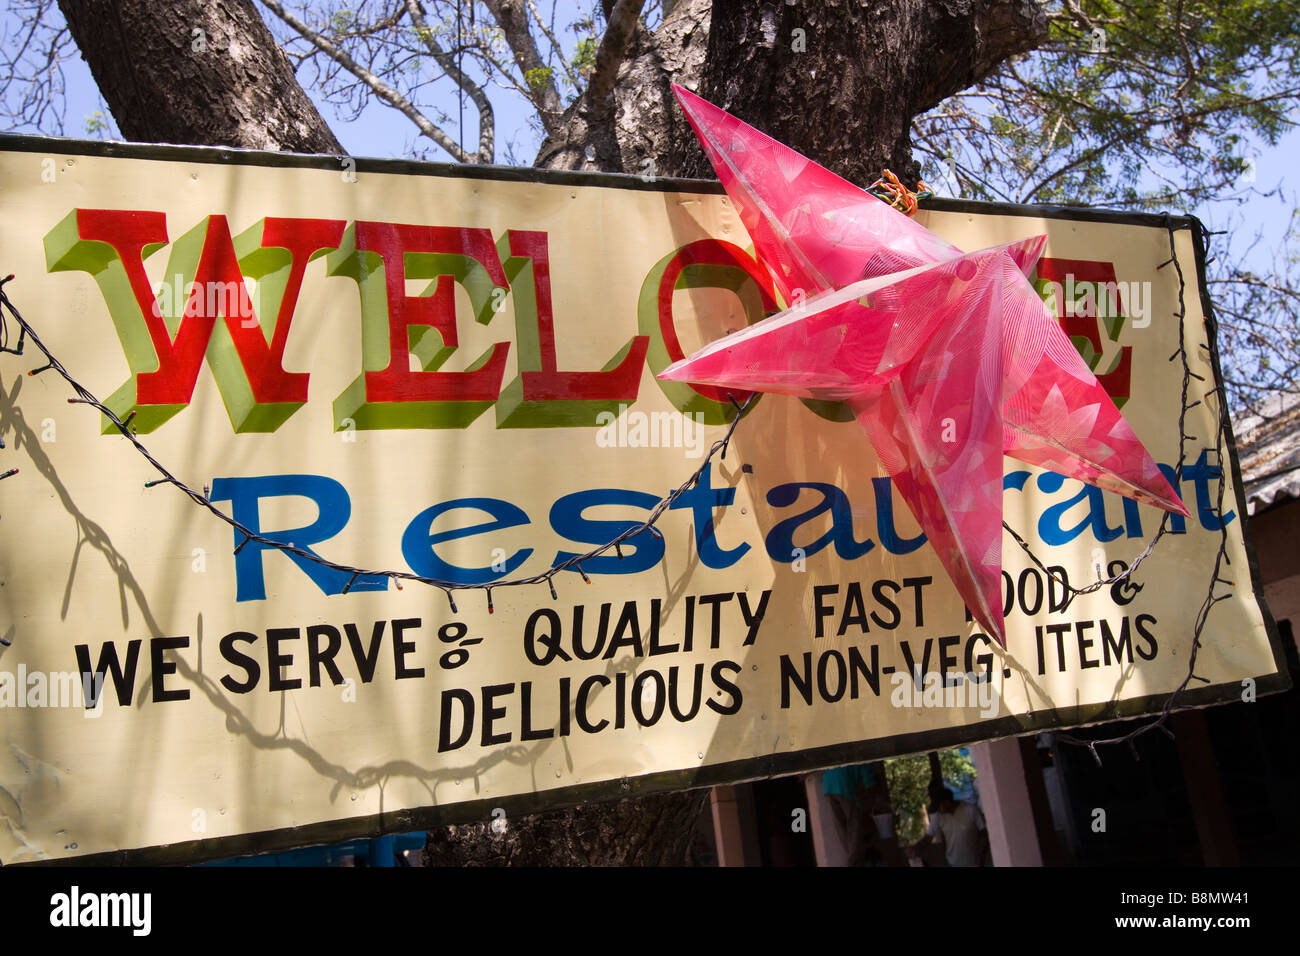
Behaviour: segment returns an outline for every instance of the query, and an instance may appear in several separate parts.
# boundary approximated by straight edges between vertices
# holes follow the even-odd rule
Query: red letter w
[[[224,215],[208,216],[173,244],[161,289],[156,293],[146,274],[142,260],[169,243],[163,212],[75,209],[44,238],[48,271],[85,271],[92,275],[103,294],[133,376],[104,403],[122,419],[135,410],[134,426],[141,432],[151,432],[189,404],[205,354],[236,432],[271,432],[307,400],[308,373],[286,373],[281,362],[307,262],[338,245],[346,223],[339,220],[265,218],[233,240]],[[245,277],[256,280],[262,314],[275,313],[270,326],[259,322],[245,287]]]

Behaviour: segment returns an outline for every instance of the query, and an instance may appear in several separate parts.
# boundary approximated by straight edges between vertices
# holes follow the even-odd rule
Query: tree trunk
[[[505,821],[504,828],[481,823],[429,831],[425,859],[427,865],[464,866],[675,866],[686,864],[695,829],[708,798],[708,789],[627,799],[612,803],[583,805],[570,809]]]
[[[672,82],[697,90],[702,76],[710,31],[712,0],[680,0],[652,35],[640,28],[636,29],[613,91],[613,104],[591,104],[584,94],[569,108],[558,131],[542,143],[535,164],[541,168],[681,175],[681,146],[692,133],[677,107],[671,91]]]
[[[652,36],[641,30],[618,80],[612,128],[591,126],[598,113],[581,98],[571,107],[564,127],[541,147],[537,165],[555,168],[645,172],[651,162],[657,175],[713,177],[712,171],[670,92],[672,81],[689,88],[848,179],[865,185],[875,180],[886,166],[909,183],[919,178],[920,168],[911,153],[910,130],[912,118],[979,80],[1007,58],[1039,46],[1047,36],[1047,18],[1036,0],[832,0],[797,4],[773,0],[683,0]],[[587,141],[598,144],[594,151],[584,151]],[[617,149],[599,148],[612,139]]]
[[[310,153],[342,154],[343,149],[297,81],[292,68],[250,0],[168,0],[59,0],[59,6],[124,138],[132,141],[227,146]]]

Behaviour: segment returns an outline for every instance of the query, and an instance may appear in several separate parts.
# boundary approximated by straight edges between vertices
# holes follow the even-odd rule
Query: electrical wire
[[[83,386],[61,364],[11,302],[3,287],[15,277],[11,275],[0,281],[0,352],[21,355],[28,339],[48,361],[28,374],[55,370],[77,394],[68,403],[90,405],[106,417],[162,477],[145,482],[145,487],[173,484],[195,504],[209,511],[243,537],[233,551],[237,554],[251,541],[350,575],[345,594],[361,575],[392,578],[400,590],[403,579],[443,590],[453,614],[458,612],[453,592],[475,590],[485,592],[489,612],[493,611],[492,590],[545,583],[553,601],[558,597],[554,583],[555,575],[573,568],[590,584],[581,564],[612,550],[622,559],[621,544],[644,532],[663,538],[655,523],[684,494],[695,485],[716,454],[723,460],[734,431],[758,394],[751,394],[743,405],[731,399],[736,412],[723,437],[712,445],[700,466],[678,487],[659,502],[646,519],[603,544],[537,574],[479,584],[467,584],[395,570],[368,570],[330,560],[312,551],[258,534],[212,505],[205,487],[202,493],[185,484],[151,454],[130,427],[135,411],[122,420]],[[1220,522],[1220,540],[1207,595],[1196,614],[1186,677],[1166,699],[1158,717],[1125,734],[1093,741],[1058,731],[1055,740],[1087,748],[1100,766],[1099,746],[1126,743],[1137,758],[1136,739],[1155,730],[1174,736],[1166,724],[1180,697],[1193,680],[1209,684],[1209,680],[1194,673],[1205,623],[1214,605],[1231,598],[1232,592],[1215,594],[1219,585],[1236,586],[1220,572],[1228,564],[1226,523]],[[1179,455],[1175,475],[1181,475],[1190,441],[1186,426],[1187,412],[1223,389],[1217,385],[1189,404],[1192,379],[1204,382],[1204,378],[1191,370],[1186,340],[1186,279],[1175,250],[1175,233],[1170,216],[1164,216],[1171,257],[1157,268],[1175,267],[1178,278],[1179,349],[1169,357],[1170,362],[1181,359],[1183,371],[1179,420]],[[1142,551],[1124,571],[1081,588],[1055,576],[1033,552],[1027,541],[1004,521],[1004,526],[1038,568],[1059,584],[1069,596],[1068,600],[1128,580],[1166,534],[1172,533],[1171,514],[1166,512],[1158,529]],[[1224,440],[1228,421],[1226,402],[1219,400],[1214,452],[1222,469]],[[18,342],[11,347],[6,313],[19,325]],[[1226,483],[1221,472],[1215,513],[1221,514]],[[1204,250],[1208,233],[1196,222],[1195,238]],[[1207,331],[1212,335],[1216,320],[1211,307],[1206,316]],[[1199,345],[1213,358],[1208,342]],[[14,468],[0,476],[5,478],[18,472]]]

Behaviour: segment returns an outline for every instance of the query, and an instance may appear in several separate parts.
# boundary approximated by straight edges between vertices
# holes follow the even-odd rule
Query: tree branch
[[[549,41],[553,50],[559,57],[571,85],[577,90],[581,89],[582,85],[581,79],[573,70],[564,54],[563,49],[552,32],[547,26],[533,0],[527,0],[529,9],[539,28]]]
[[[594,68],[588,84],[587,95],[589,103],[595,104],[608,100],[613,90],[619,68],[626,55],[632,35],[645,0],[618,0],[609,15],[606,30],[598,48]]]
[[[407,117],[420,131],[459,162],[470,162],[471,158],[454,139],[436,126],[415,107],[405,96],[359,64],[344,51],[283,8],[277,0],[261,0],[264,6],[343,68],[354,75],[373,91],[377,97]]]
[[[538,111],[544,129],[549,133],[557,127],[562,111],[561,101],[550,70],[542,60],[529,27],[529,19],[522,0],[482,0],[497,21],[524,77],[526,94]]]
[[[479,148],[475,157],[466,161],[487,164],[492,163],[494,156],[494,111],[482,87],[461,71],[452,56],[438,44],[424,17],[418,0],[406,0],[406,7],[419,36],[436,61],[448,76],[469,95],[479,112]]]
[[[59,0],[59,7],[123,135],[128,140],[226,146],[326,154],[342,154],[342,147],[298,82],[289,61],[275,41],[254,0],[224,0],[220,5],[200,0],[172,0],[164,5],[152,0],[118,0],[110,5],[92,0]]]
[[[1063,0],[1063,5],[1070,17],[1060,19],[1068,19],[1074,22],[1090,33],[1095,29],[1094,21],[1088,17],[1074,0]]]

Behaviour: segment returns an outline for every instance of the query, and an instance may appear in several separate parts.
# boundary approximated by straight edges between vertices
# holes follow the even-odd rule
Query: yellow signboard
[[[1004,516],[1048,570],[1038,567],[1008,534],[1003,549],[1008,649],[980,634],[856,426],[837,407],[762,396],[737,425],[725,457],[708,454],[736,412],[718,393],[654,379],[668,363],[780,306],[726,197],[714,184],[373,161],[341,169],[325,158],[9,138],[0,141],[0,271],[17,275],[4,290],[69,376],[98,398],[191,494],[169,481],[59,373],[27,338],[22,356],[0,353],[0,465],[20,471],[0,484],[0,821],[3,863],[114,853],[113,859],[200,859],[747,778],[1156,711],[1185,678],[1198,608],[1223,545],[1236,587],[1209,614],[1187,704],[1206,704],[1283,686],[1266,614],[1252,589],[1230,440],[1216,456],[1220,408],[1213,394],[1191,408],[1179,433],[1185,353],[1194,402],[1215,383],[1198,282],[1201,263],[1190,221],[938,202],[918,215],[925,225],[968,251],[1047,232],[1037,284],[1189,507],[1131,577],[1067,602],[1063,581],[1078,587],[1124,571],[1156,533],[1164,513],[1007,460]],[[637,528],[702,465],[698,478],[647,529],[545,581],[545,571]],[[533,585],[445,591],[408,576],[476,586],[536,576]]]

